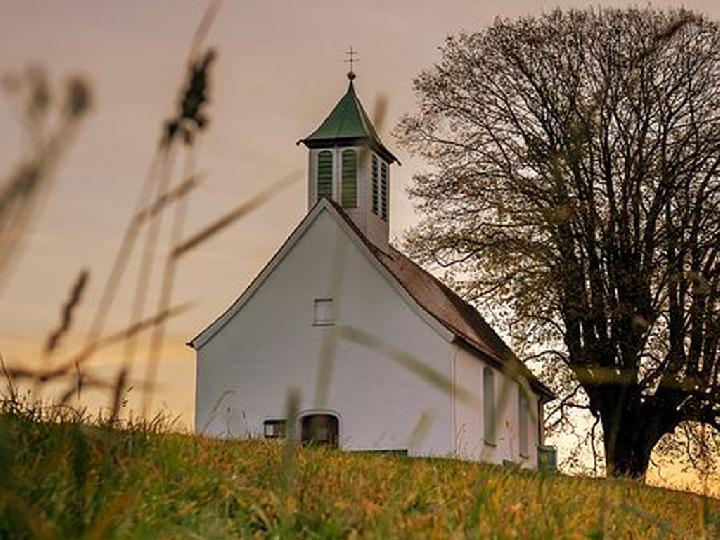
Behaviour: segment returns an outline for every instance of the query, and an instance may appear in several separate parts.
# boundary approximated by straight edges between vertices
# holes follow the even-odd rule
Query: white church
[[[317,130],[299,142],[308,148],[308,213],[239,299],[188,344],[196,350],[196,430],[212,436],[246,438],[282,438],[288,430],[287,403],[291,390],[301,397],[295,431],[300,441],[333,445],[349,451],[385,451],[417,456],[455,457],[535,468],[543,442],[543,407],[554,395],[526,368],[474,308],[389,243],[391,166],[398,161],[381,141],[355,92],[352,71],[347,91]]]

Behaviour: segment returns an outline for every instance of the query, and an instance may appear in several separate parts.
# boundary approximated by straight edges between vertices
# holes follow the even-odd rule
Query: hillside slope
[[[647,487],[628,481],[612,481],[540,475],[463,462],[354,454],[310,448],[291,448],[260,441],[236,442],[162,433],[148,425],[119,430],[91,426],[78,421],[40,422],[27,413],[0,415],[0,538],[36,537],[41,538],[144,538],[167,537],[226,538],[235,537],[396,538],[720,538],[720,501],[683,493]]]

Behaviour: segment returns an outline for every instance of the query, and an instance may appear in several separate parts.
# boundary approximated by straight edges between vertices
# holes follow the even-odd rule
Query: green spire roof
[[[309,147],[319,147],[336,144],[348,144],[365,143],[377,150],[383,157],[391,163],[398,160],[383,144],[355,92],[353,81],[351,80],[346,93],[335,106],[331,112],[318,129],[304,139],[298,141]]]

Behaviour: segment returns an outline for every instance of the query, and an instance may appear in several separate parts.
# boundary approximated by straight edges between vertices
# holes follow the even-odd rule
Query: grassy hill
[[[720,538],[720,501],[685,493],[647,487],[631,481],[611,481],[529,473],[457,461],[355,454],[312,448],[298,448],[258,441],[236,442],[162,433],[157,425],[132,425],[121,430],[86,423],[81,416],[70,413],[42,414],[24,410],[0,414],[0,538],[106,538],[171,538],[288,537],[331,538]]]

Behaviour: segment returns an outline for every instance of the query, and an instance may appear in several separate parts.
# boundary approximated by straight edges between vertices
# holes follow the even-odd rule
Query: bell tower
[[[355,75],[352,68],[347,75],[349,82],[346,92],[319,127],[307,137],[297,142],[306,145],[309,151],[308,180],[308,212],[323,197],[329,198],[341,207],[371,242],[383,251],[388,251],[389,239],[390,165],[399,161],[383,144],[356,94],[354,85]]]

